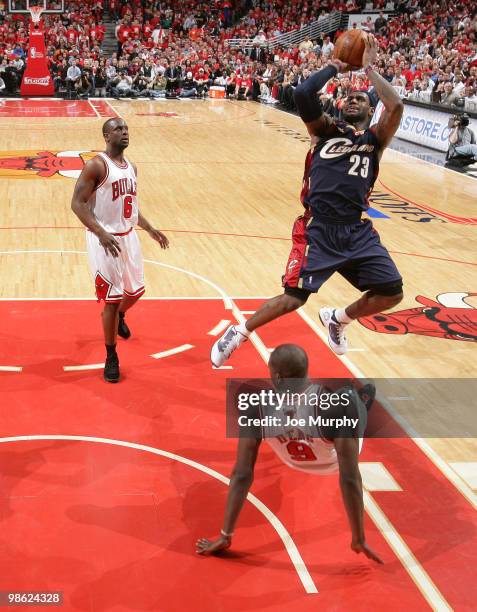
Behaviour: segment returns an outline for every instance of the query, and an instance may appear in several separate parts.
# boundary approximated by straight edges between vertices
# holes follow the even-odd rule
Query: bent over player
[[[103,123],[103,134],[106,144],[106,150],[87,162],[76,184],[71,205],[72,209],[87,229],[87,246],[90,268],[94,279],[97,298],[105,302],[102,319],[106,352],[104,379],[112,383],[118,382],[120,377],[119,361],[116,349],[116,337],[129,338],[131,333],[125,321],[125,312],[135,304],[145,291],[144,284],[143,263],[139,241],[134,228],[136,224],[147,232],[164,249],[168,247],[168,240],[164,234],[153,228],[139,211],[137,201],[137,168],[122,155],[129,144],[128,126],[122,119],[114,118]]]
[[[291,390],[295,398],[292,403],[287,403],[279,412],[272,408],[272,413],[281,416],[279,425],[271,419],[264,418],[265,411],[261,408],[258,413],[265,423],[259,427],[243,428],[240,432],[236,463],[231,477],[223,524],[220,537],[212,541],[202,537],[195,545],[199,554],[210,554],[230,547],[235,526],[253,480],[255,464],[262,439],[266,440],[281,460],[292,468],[311,474],[329,474],[339,471],[339,483],[352,534],[351,547],[354,552],[363,554],[381,564],[381,560],[368,546],[365,539],[363,516],[363,492],[358,460],[362,439],[367,421],[367,411],[373,402],[375,394],[374,385],[367,384],[357,392],[354,388],[344,389],[348,403],[343,401],[321,413],[327,415],[327,419],[312,427],[306,424],[306,417],[311,414],[310,407],[314,398],[320,398],[325,389],[322,385],[313,384],[308,378],[308,359],[304,350],[296,345],[281,345],[274,350],[270,357],[269,368],[274,387],[285,395]],[[332,419],[343,420],[343,416],[354,423],[354,428],[348,424],[330,425]],[[290,418],[291,425],[286,421]]]
[[[306,159],[301,200],[306,212],[296,220],[292,231],[293,246],[283,279],[284,293],[266,302],[246,323],[229,327],[211,349],[211,362],[217,367],[221,366],[249,335],[253,331],[263,325],[302,306],[334,273],[338,272],[357,289],[363,293],[360,299],[345,308],[321,308],[320,319],[327,328],[329,345],[338,355],[344,354],[347,349],[345,327],[355,319],[384,311],[397,305],[402,299],[402,279],[394,263],[369,219],[362,219],[362,214],[368,207],[368,198],[378,174],[380,158],[398,128],[403,110],[403,104],[393,87],[372,68],[376,58],[375,38],[368,34],[363,59],[366,74],[384,105],[384,110],[376,126],[368,127],[374,112],[367,91],[354,91],[346,98],[342,108],[344,121],[335,121],[324,112],[317,92],[346,65],[337,60],[304,81],[296,88],[294,96],[298,111],[310,134],[312,145]]]

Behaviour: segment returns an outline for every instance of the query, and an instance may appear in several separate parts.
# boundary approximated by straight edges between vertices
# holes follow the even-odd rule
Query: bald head
[[[269,367],[272,379],[278,376],[281,379],[287,379],[298,378],[303,379],[307,377],[308,371],[308,358],[306,353],[300,346],[293,344],[283,344],[276,348],[271,354],[269,362]]]
[[[110,118],[103,124],[102,129],[103,136],[106,137],[116,126],[118,122],[118,118]]]

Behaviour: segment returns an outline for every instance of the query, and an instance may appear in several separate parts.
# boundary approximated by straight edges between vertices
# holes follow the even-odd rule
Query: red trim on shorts
[[[300,278],[300,272],[306,264],[307,257],[306,250],[308,243],[306,227],[312,217],[311,212],[307,209],[304,214],[296,219],[292,231],[292,248],[288,260],[285,273],[282,279],[282,286],[288,285],[290,287],[298,287],[298,283]]]
[[[93,191],[97,191],[106,181],[109,175],[109,169],[108,165],[104,159],[101,155],[96,156],[102,161],[105,167],[105,175],[98,185],[97,185]]]
[[[124,294],[129,297],[139,297],[145,293],[145,288],[144,286],[132,293],[128,292],[129,291],[124,290]]]
[[[121,296],[111,296],[105,299],[105,303],[116,303],[122,301],[123,297],[123,295],[119,295]]]
[[[120,233],[113,233],[114,236],[125,236],[127,235],[132,231],[133,227],[131,227],[128,231]]]

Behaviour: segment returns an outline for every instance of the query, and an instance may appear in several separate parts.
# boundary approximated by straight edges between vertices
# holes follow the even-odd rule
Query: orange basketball
[[[333,56],[352,67],[360,68],[364,65],[362,60],[365,47],[365,40],[366,34],[361,30],[353,29],[345,32],[340,36],[335,44]]]

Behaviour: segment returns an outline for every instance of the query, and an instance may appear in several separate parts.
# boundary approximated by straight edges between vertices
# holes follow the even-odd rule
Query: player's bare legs
[[[327,307],[321,308],[319,314],[321,322],[328,329],[328,342],[333,351],[339,355],[346,353],[347,349],[347,342],[345,330],[347,325],[356,319],[385,311],[395,306],[401,302],[403,295],[401,289],[402,285],[400,282],[390,287],[391,295],[384,295],[375,293],[371,291],[366,292],[356,301],[345,308],[331,308]]]
[[[356,301],[344,309],[350,319],[354,320],[358,318],[382,312],[392,308],[401,302],[403,298],[403,293],[401,292],[391,296],[379,295],[370,292],[366,292]]]
[[[138,300],[140,296],[124,296],[119,306],[118,317],[118,321],[117,332],[120,337],[127,339],[131,336],[131,332],[128,326],[125,321],[125,315],[126,311],[133,307]]]
[[[119,381],[120,374],[119,371],[119,362],[116,350],[116,341],[118,325],[119,303],[106,303],[102,315],[102,320],[105,343],[107,354],[104,371],[104,377],[106,381],[114,383]]]

